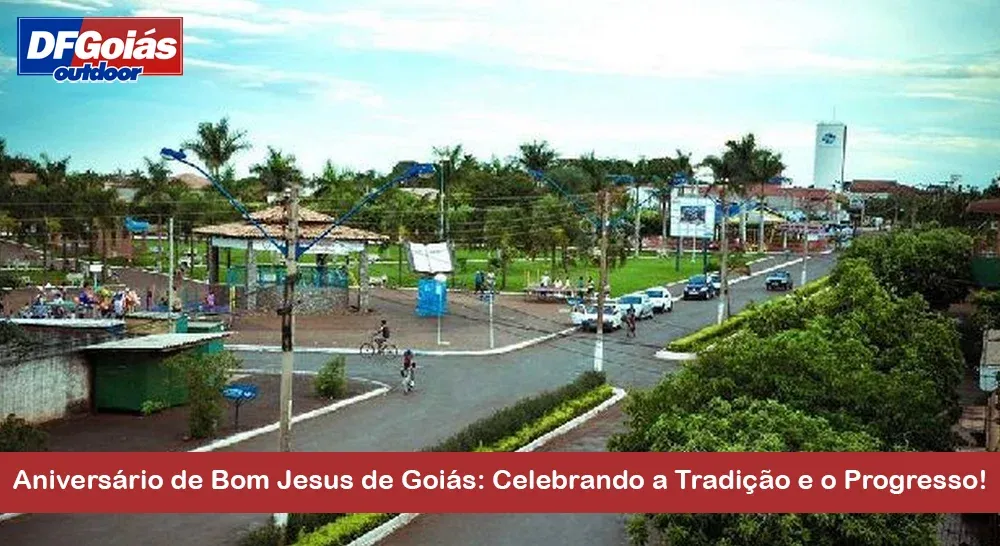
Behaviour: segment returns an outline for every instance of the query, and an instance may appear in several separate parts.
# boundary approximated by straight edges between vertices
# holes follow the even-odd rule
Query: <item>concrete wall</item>
[[[17,363],[0,366],[0,417],[12,413],[32,423],[39,423],[64,417],[76,412],[87,411],[89,407],[90,379],[89,367],[82,353],[77,351],[39,358],[28,357]]]

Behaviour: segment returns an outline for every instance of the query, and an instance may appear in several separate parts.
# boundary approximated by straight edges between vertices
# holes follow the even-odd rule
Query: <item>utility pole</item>
[[[291,452],[292,387],[294,364],[293,339],[294,321],[294,288],[297,276],[298,216],[298,181],[292,180],[286,194],[286,274],[284,290],[283,306],[279,313],[282,319],[282,368],[280,384],[280,399],[279,452]],[[288,513],[274,514],[274,523],[283,530],[279,534],[279,546],[284,546],[285,542],[284,530],[288,520]]]
[[[294,321],[294,290],[297,276],[298,210],[298,182],[293,180],[287,194],[286,207],[287,228],[286,241],[286,274],[282,315],[282,358],[281,395],[279,441],[279,451],[284,452],[291,451],[290,432],[292,408],[292,384],[294,364],[293,339]]]
[[[174,218],[170,217],[168,221],[168,234],[169,240],[168,245],[169,249],[168,282],[168,298],[167,311],[168,313],[172,312],[174,303],[175,293],[174,278],[175,274],[174,237]]]
[[[635,186],[635,204],[636,208],[635,219],[635,237],[636,243],[634,249],[634,255],[637,259],[639,257],[641,242],[641,207],[639,206],[640,200],[639,183],[637,178]]]
[[[444,209],[445,187],[445,169],[448,164],[446,160],[442,160],[439,179],[439,241],[445,241],[445,214]]]
[[[765,200],[764,196],[765,192],[765,184],[762,180],[761,187],[761,191],[760,200],[758,204],[759,210],[759,221],[758,244],[758,248],[759,252],[766,252],[765,239],[765,215],[764,206]]]
[[[720,300],[718,306],[717,323],[720,324],[729,316],[729,299],[728,274],[728,237],[727,233],[728,229],[728,206],[726,200],[726,187],[723,186],[720,193],[722,207],[721,238],[721,262],[720,267],[721,289]]]
[[[800,286],[807,284],[807,265],[809,246],[809,228],[808,223],[803,223],[803,257],[801,277]]]
[[[494,306],[493,308],[494,300],[494,295],[492,291],[488,294],[489,302],[489,337],[490,349],[494,349],[495,345],[494,330]]]
[[[603,345],[605,292],[605,287],[607,283],[607,263],[608,235],[607,230],[610,195],[605,187],[601,199],[601,229],[600,252],[600,268],[597,309],[597,328],[594,358],[594,372],[603,372],[604,349]]]

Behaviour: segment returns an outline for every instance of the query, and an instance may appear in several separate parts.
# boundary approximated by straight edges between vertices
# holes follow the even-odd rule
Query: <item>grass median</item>
[[[560,388],[523,399],[512,406],[498,410],[493,415],[475,422],[439,444],[423,450],[427,452],[506,452],[515,451],[596,407],[613,396],[613,388],[607,384],[604,373],[585,372],[571,383]],[[301,546],[340,546],[348,544],[398,515],[393,513],[378,513],[338,514],[291,514],[285,529],[285,544],[295,544]],[[279,544],[282,530],[271,524],[254,531],[239,543],[243,546],[271,546]]]

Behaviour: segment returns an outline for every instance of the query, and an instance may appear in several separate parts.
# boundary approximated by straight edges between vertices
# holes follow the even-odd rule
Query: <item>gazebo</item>
[[[256,253],[269,252],[277,254],[277,250],[253,223],[245,221],[194,228],[193,233],[208,238],[208,279],[211,286],[224,285],[246,295],[239,298],[239,307],[249,310],[276,310],[282,301],[282,285],[285,279],[283,258],[276,260],[279,265],[259,265]],[[365,230],[339,225],[305,253],[316,256],[316,264],[300,264],[300,279],[295,288],[301,295],[296,311],[303,314],[320,313],[332,310],[344,310],[348,307],[349,277],[346,269],[330,269],[330,256],[347,256],[358,253],[359,309],[369,310],[370,292],[367,247],[373,244],[383,244],[390,239],[386,236]],[[300,206],[298,224],[300,245],[319,237],[336,219]],[[249,215],[275,240],[283,241],[286,237],[286,212],[283,206],[274,206]],[[244,264],[234,267],[228,263],[224,284],[220,278],[220,248],[244,250]]]

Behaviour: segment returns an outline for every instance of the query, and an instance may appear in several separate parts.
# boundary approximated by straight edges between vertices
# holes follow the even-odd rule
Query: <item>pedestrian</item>
[[[475,293],[477,295],[481,295],[483,292],[485,278],[483,273],[481,270],[477,270],[474,277]]]
[[[145,307],[147,311],[153,311],[153,302],[154,298],[152,289],[148,287],[145,297]]]
[[[636,335],[636,315],[634,305],[629,307],[627,314],[625,318],[628,329],[627,336],[634,338]]]

